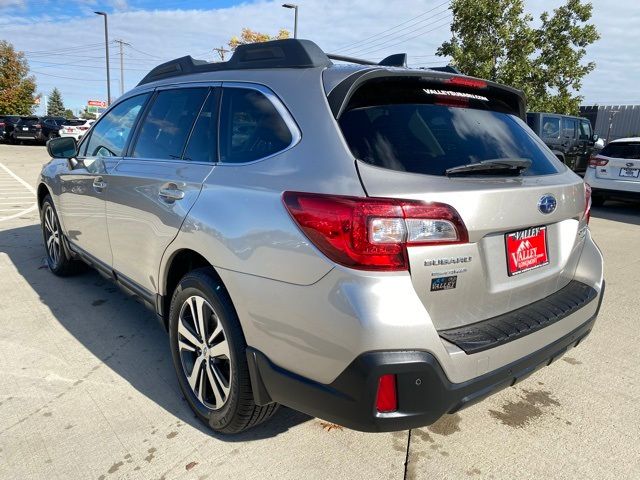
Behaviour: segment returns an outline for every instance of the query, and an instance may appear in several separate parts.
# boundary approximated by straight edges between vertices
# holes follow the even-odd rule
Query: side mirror
[[[59,158],[70,159],[77,156],[77,151],[78,149],[76,140],[72,137],[58,137],[48,141],[46,147],[50,156],[54,158]]]

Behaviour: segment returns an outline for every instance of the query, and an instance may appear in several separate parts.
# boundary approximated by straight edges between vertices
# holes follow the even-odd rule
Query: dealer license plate
[[[506,250],[508,271],[509,276],[515,275],[541,267],[549,263],[547,244],[547,226],[540,226],[509,233],[505,235]]]

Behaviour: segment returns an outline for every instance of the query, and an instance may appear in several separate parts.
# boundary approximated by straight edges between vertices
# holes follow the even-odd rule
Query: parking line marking
[[[36,192],[34,188],[28,183],[17,175],[4,165],[0,162],[0,169],[2,170],[20,184],[28,190],[33,196],[27,197],[19,197],[22,198],[32,198],[36,197]],[[21,216],[31,212],[37,208],[37,204],[34,202],[32,205],[25,209],[21,210],[14,214],[4,217],[0,217],[0,222],[10,220]],[[27,202],[0,202],[0,205],[9,205],[17,203],[29,203]],[[9,184],[3,177],[3,184]],[[13,209],[4,209],[7,210],[15,210]],[[21,208],[20,206],[15,208]],[[0,170],[0,174],[2,173]]]

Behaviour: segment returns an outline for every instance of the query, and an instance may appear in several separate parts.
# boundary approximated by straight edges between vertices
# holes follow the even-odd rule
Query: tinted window
[[[22,126],[32,126],[38,124],[41,120],[37,117],[21,117],[18,123]]]
[[[578,120],[565,118],[563,121],[563,135],[566,137],[571,138],[576,138],[577,121]]]
[[[227,163],[239,163],[253,161],[276,153],[288,147],[292,141],[292,134],[273,104],[264,94],[255,90],[234,88],[228,88],[223,91],[220,120],[220,161]]]
[[[527,119],[527,123],[530,128],[535,131],[536,129],[536,117],[535,117],[532,115],[528,114],[526,118]]]
[[[64,122],[63,125],[70,126],[79,126],[83,125],[88,121],[81,119],[69,119]]]
[[[543,117],[542,130],[542,137],[547,138],[559,138],[560,134],[560,118],[552,117],[547,117]]]
[[[496,111],[501,107],[485,97],[480,100],[439,93],[432,94],[430,90],[419,87],[410,95],[407,86],[398,85],[397,96],[387,88],[372,91],[375,95],[362,96],[357,102],[358,108],[352,108],[340,117],[339,124],[350,148],[355,157],[374,165],[393,170],[432,175],[444,175],[447,169],[487,160],[500,159],[529,159],[532,163],[531,167],[524,171],[522,175],[540,175],[558,172],[553,155],[545,151],[541,142],[520,118],[506,111]],[[375,103],[370,106],[361,106],[365,101]]]
[[[217,116],[218,94],[219,90],[216,89],[210,93],[202,109],[199,114],[189,140],[184,154],[183,159],[193,161],[217,163]]]
[[[157,96],[142,123],[141,129],[132,156],[140,158],[167,159],[180,159],[188,136],[208,92],[208,88],[184,88],[180,89],[161,91]]]
[[[127,99],[116,106],[102,117],[100,119],[93,130],[87,144],[85,155],[90,156],[122,156],[124,148],[137,118],[149,94],[143,94]]]
[[[609,157],[629,159],[640,159],[640,143],[628,143],[617,142],[613,143],[608,143],[600,153],[601,155]]]
[[[587,120],[581,120],[580,123],[580,138],[583,139],[587,139],[591,138],[592,134],[591,123]]]

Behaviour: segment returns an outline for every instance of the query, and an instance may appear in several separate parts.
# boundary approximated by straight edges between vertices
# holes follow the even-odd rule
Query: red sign
[[[95,106],[105,108],[107,107],[107,103],[103,101],[93,100],[89,100],[88,103],[89,106]]]
[[[510,276],[522,273],[549,264],[546,237],[547,226],[529,228],[521,231],[510,233],[505,235],[508,268],[508,272]]]

